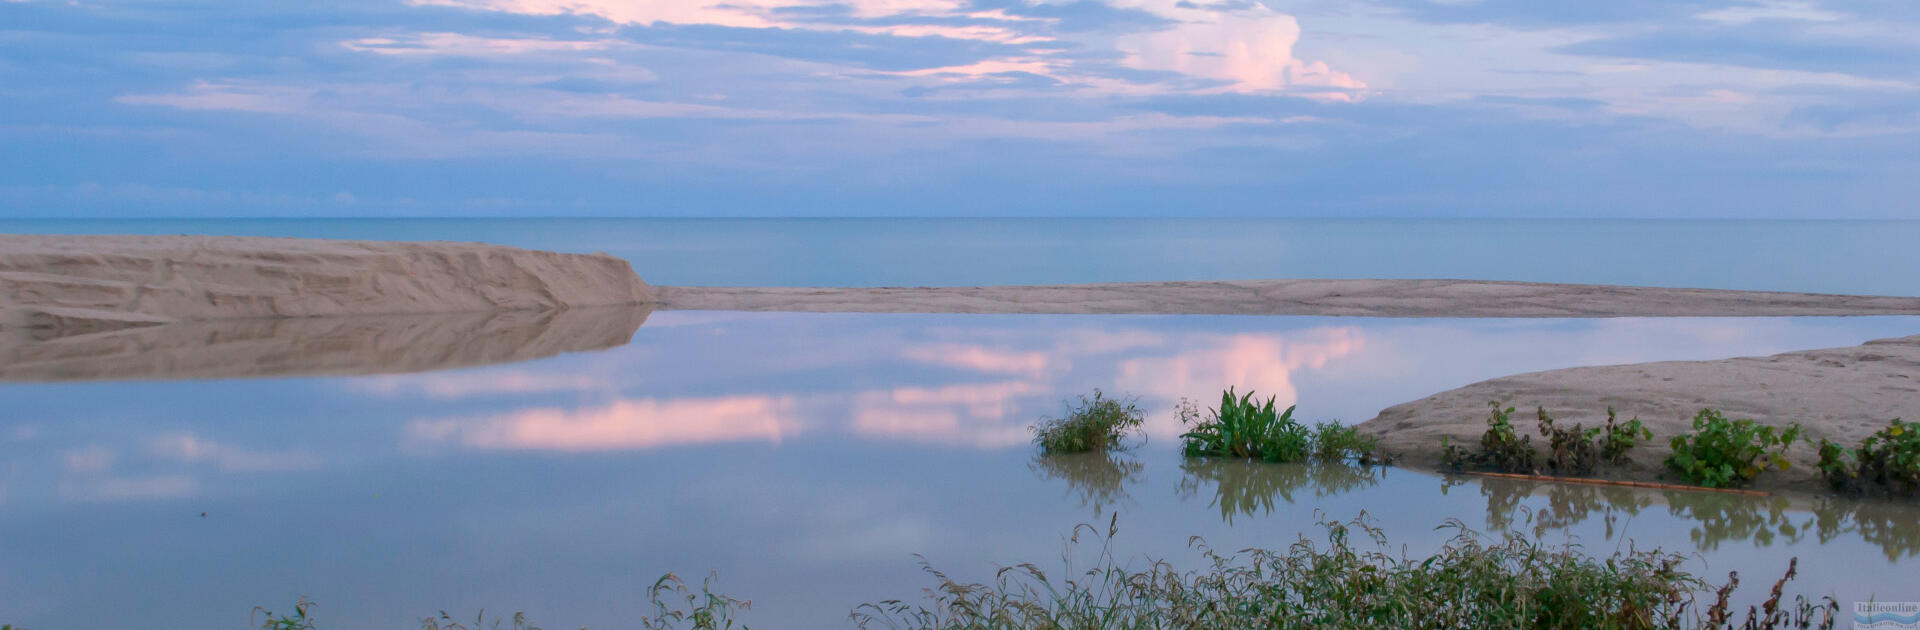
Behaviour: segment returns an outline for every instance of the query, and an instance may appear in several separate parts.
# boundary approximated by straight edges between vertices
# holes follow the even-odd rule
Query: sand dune
[[[626,261],[602,254],[566,254],[471,243],[436,242],[418,243],[210,236],[55,236],[0,235],[0,329],[27,328],[76,333],[173,322],[275,317],[472,312],[504,310],[540,310],[651,302],[651,292]]]

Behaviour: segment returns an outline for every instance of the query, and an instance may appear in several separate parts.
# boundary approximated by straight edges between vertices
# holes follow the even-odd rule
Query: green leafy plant
[[[1608,462],[1616,464],[1624,462],[1626,452],[1636,446],[1641,440],[1651,440],[1652,434],[1637,417],[1625,423],[1618,423],[1615,409],[1609,405],[1607,412],[1608,419],[1601,435],[1601,458]]]
[[[1836,443],[1823,439],[1819,445],[1819,470],[1835,489],[1856,493],[1881,492],[1889,494],[1912,495],[1920,490],[1920,422],[1905,422],[1894,418],[1887,427],[1865,438],[1858,449],[1848,449]]]
[[[1471,451],[1451,444],[1450,440],[1444,437],[1442,443],[1442,462],[1455,471],[1470,469],[1512,473],[1531,473],[1537,470],[1537,455],[1531,444],[1530,436],[1519,436],[1511,422],[1512,407],[1502,407],[1498,401],[1491,401],[1487,430],[1482,434],[1479,451]]]
[[[1101,390],[1095,389],[1092,398],[1081,395],[1079,405],[1070,408],[1062,418],[1048,418],[1030,428],[1034,435],[1034,442],[1046,453],[1072,453],[1123,448],[1123,441],[1127,434],[1138,431],[1145,418],[1132,398],[1120,399],[1107,398]]]
[[[1791,466],[1784,453],[1802,432],[1797,423],[1784,430],[1760,424],[1750,419],[1730,420],[1715,409],[1702,409],[1693,420],[1693,432],[1671,439],[1673,452],[1666,460],[1666,466],[1690,482],[1709,487],[1722,488],[1747,485],[1767,468],[1787,469]]]
[[[1572,428],[1556,427],[1553,420],[1543,407],[1537,407],[1537,421],[1540,434],[1547,439],[1549,445],[1543,466],[1553,475],[1587,475],[1596,471],[1600,458],[1601,445],[1597,440],[1604,430],[1600,428],[1587,429],[1576,423]]]
[[[1376,437],[1359,433],[1354,427],[1342,425],[1334,422],[1321,422],[1314,425],[1311,437],[1314,458],[1326,462],[1343,462],[1352,459],[1364,464],[1369,463],[1375,458],[1378,446]]]
[[[1182,408],[1181,417],[1183,424],[1192,424],[1191,429],[1182,435],[1184,453],[1188,456],[1217,456],[1258,458],[1272,462],[1295,462],[1305,460],[1311,452],[1311,436],[1308,429],[1292,417],[1295,407],[1290,406],[1283,412],[1276,411],[1276,397],[1271,397],[1263,404],[1254,401],[1252,392],[1236,397],[1233,388],[1222,393],[1220,407],[1210,410],[1210,417],[1198,419],[1190,404]]]
[[[294,606],[294,614],[285,616],[277,615],[271,611],[259,606],[254,607],[252,618],[265,618],[259,626],[260,630],[314,630],[315,626],[310,616],[310,611],[314,606],[314,602],[302,595]]]

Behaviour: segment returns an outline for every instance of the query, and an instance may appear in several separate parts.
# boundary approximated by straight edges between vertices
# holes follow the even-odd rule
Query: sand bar
[[[354,241],[214,236],[122,236],[0,235],[0,330],[24,328],[70,334],[178,322],[257,318],[376,315],[565,309],[574,307],[643,304],[653,300],[648,287],[624,260],[602,254],[567,254],[472,243]]]
[[[1920,315],[1920,298],[1459,280],[1398,280],[1300,279],[1203,282],[1161,282],[1031,286],[831,288],[723,287],[652,286],[659,310],[785,311],[790,312],[1098,314],[1214,314],[1397,317],[1619,317]]]
[[[1674,482],[1661,463],[1670,452],[1668,439],[1691,431],[1691,418],[1702,408],[1716,408],[1731,418],[1752,418],[1771,425],[1801,424],[1810,440],[1830,439],[1852,446],[1895,418],[1920,419],[1920,336],[1870,341],[1858,346],[1709,361],[1678,361],[1572,368],[1530,373],[1487,380],[1389,408],[1360,426],[1361,430],[1380,437],[1383,448],[1401,454],[1403,466],[1436,468],[1442,435],[1466,446],[1476,445],[1486,426],[1490,401],[1502,401],[1517,408],[1513,423],[1540,448],[1535,409],[1543,405],[1559,424],[1581,423],[1590,428],[1604,422],[1607,407],[1615,407],[1622,421],[1637,416],[1655,434],[1653,442],[1634,449],[1627,467],[1608,473],[1613,478]],[[1761,475],[1758,489],[1816,490],[1822,487],[1814,475],[1815,449],[1799,443],[1788,452],[1794,468]]]

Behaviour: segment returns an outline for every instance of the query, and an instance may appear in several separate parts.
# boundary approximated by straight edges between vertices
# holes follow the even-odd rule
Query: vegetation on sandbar
[[[1295,405],[1276,412],[1277,397],[1270,397],[1263,403],[1256,401],[1253,391],[1237,396],[1233,387],[1222,392],[1220,406],[1208,409],[1204,417],[1194,403],[1183,399],[1176,410],[1181,424],[1190,428],[1181,435],[1184,454],[1189,457],[1232,457],[1261,459],[1270,462],[1298,462],[1316,458],[1326,461],[1343,461],[1354,458],[1370,464],[1376,449],[1375,440],[1349,427],[1329,422],[1320,423],[1310,429],[1293,417]]]

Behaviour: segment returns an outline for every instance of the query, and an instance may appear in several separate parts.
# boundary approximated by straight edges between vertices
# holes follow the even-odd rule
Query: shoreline
[[[652,285],[657,310],[695,310],[839,313],[1066,314],[1175,314],[1462,318],[1745,317],[1920,315],[1920,297],[1904,297],[1439,279],[1280,279],[1272,280],[1115,283],[949,287],[705,287]]]

